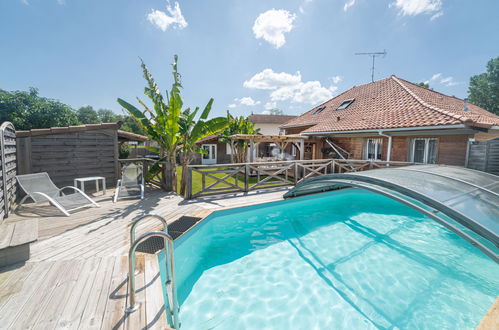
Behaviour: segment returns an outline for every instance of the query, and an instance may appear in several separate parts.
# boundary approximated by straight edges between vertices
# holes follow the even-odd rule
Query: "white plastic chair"
[[[116,202],[118,198],[135,198],[140,197],[142,200],[144,197],[144,186],[143,165],[129,164],[123,167],[122,172],[121,179],[117,181],[116,189],[114,195],[113,202]]]
[[[39,173],[36,173],[16,176],[17,181],[26,194],[20,202],[18,207],[21,207],[27,198],[31,198],[35,203],[47,201],[57,208],[67,216],[71,216],[69,212],[88,206],[98,207],[100,206],[78,188],[71,186],[66,186],[62,188],[59,188],[55,185],[46,172]],[[64,190],[72,190],[73,193],[65,195]]]

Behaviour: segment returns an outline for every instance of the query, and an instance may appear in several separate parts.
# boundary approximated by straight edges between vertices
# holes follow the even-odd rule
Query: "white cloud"
[[[174,7],[168,4],[166,8],[169,14],[159,10],[152,10],[147,16],[147,20],[152,24],[163,31],[166,31],[171,24],[173,28],[183,29],[188,26],[188,24],[183,16],[178,2],[175,2]]]
[[[60,5],[65,5],[66,4],[66,0],[57,0],[57,3]]]
[[[348,0],[344,5],[343,10],[346,11],[355,4],[356,0]]]
[[[235,108],[236,106],[236,104],[230,104],[229,103],[228,108]]]
[[[443,12],[441,11],[440,11],[435,14],[431,16],[430,20],[432,21],[442,16],[443,16]]]
[[[243,84],[246,88],[269,90],[273,90],[270,94],[270,98],[272,102],[267,103],[269,106],[277,101],[290,101],[294,103],[299,103],[316,104],[332,98],[333,94],[338,88],[332,84],[329,88],[323,87],[319,81],[302,81],[300,71],[293,74],[283,72],[277,73],[270,69],[266,69],[255,75]]]
[[[301,75],[299,71],[294,74],[291,74],[283,72],[279,73],[275,72],[271,69],[264,69],[264,70],[256,74],[248,80],[243,83],[243,86],[247,88],[255,89],[272,90],[280,87],[291,86],[295,85],[301,81]]]
[[[243,105],[250,106],[255,106],[260,104],[261,103],[260,101],[256,101],[250,97],[245,97],[241,98],[235,98],[234,101],[238,102]]]
[[[293,22],[297,16],[286,10],[278,10],[272,9],[260,14],[255,21],[253,28],[253,32],[256,38],[258,39],[262,38],[277,48],[282,47],[286,42],[284,34],[290,32],[293,28]]]
[[[269,110],[277,108],[277,102],[267,102],[266,104],[265,102],[264,108],[267,110]]]
[[[334,76],[330,78],[333,84],[337,84],[341,82],[344,79],[341,76],[337,75],[335,76]]]
[[[413,16],[424,13],[433,13],[437,12],[438,13],[432,16],[439,15],[431,19],[434,19],[444,14],[441,11],[442,4],[442,0],[397,0],[388,6],[394,6],[398,8],[401,15]]]
[[[440,78],[442,75],[441,73],[436,73],[438,74],[433,74],[431,78],[430,77],[430,81],[434,81]]]
[[[439,83],[448,86],[452,86],[459,85],[460,83],[455,81],[453,77],[451,76],[445,77],[441,74],[443,73],[435,73],[437,74],[433,74],[431,78],[428,80],[424,82],[427,83],[434,82]]]

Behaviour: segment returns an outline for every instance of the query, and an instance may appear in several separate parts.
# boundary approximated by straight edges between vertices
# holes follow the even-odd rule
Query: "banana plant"
[[[137,97],[138,103],[142,106],[143,110],[139,110],[138,108],[120,98],[117,99],[118,103],[129,112],[129,113],[147,133],[148,137],[158,143],[158,147],[147,147],[150,151],[158,153],[161,157],[153,163],[148,172],[148,179],[162,172],[162,181],[164,189],[168,191],[176,191],[176,158],[179,145],[180,117],[181,117],[183,102],[180,93],[182,86],[180,80],[180,75],[177,70],[178,55],[174,55],[174,64],[172,64],[174,81],[170,92],[166,94],[166,100],[162,95],[160,90],[154,79],[141,58],[141,65],[144,77],[147,82],[144,93],[151,101],[153,105],[152,108],[145,104],[141,99]]]
[[[200,110],[197,106],[193,112],[188,108],[182,112],[180,120],[180,145],[179,150],[181,153],[182,175],[180,187],[180,194],[185,195],[187,184],[188,166],[193,160],[195,153],[203,154],[207,153],[197,145],[199,141],[204,138],[215,134],[228,126],[228,120],[224,117],[218,117],[210,119],[207,119],[211,110],[214,99],[211,98],[199,117],[196,119],[197,114]]]
[[[227,110],[227,116],[228,126],[217,134],[221,142],[230,143],[232,142],[230,138],[231,135],[241,134],[250,135],[255,135],[259,133],[259,129],[255,128],[255,126],[249,119],[242,116],[238,117],[233,117]],[[247,161],[248,140],[235,140],[231,145],[235,148],[232,151],[234,158],[235,163],[243,163]]]

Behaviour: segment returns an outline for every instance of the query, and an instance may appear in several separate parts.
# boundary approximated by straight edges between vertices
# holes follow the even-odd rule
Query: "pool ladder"
[[[130,231],[130,239],[131,245],[129,251],[129,270],[128,279],[129,283],[128,287],[129,301],[129,305],[126,309],[126,313],[131,313],[137,310],[141,303],[136,301],[135,270],[135,253],[139,244],[152,237],[162,237],[164,241],[164,246],[166,269],[166,285],[168,302],[167,319],[171,327],[175,329],[180,329],[179,312],[179,308],[177,298],[174,271],[174,262],[173,241],[172,237],[168,234],[167,225],[167,221],[161,216],[153,214],[146,214],[133,221]],[[163,223],[163,231],[156,231],[145,233],[135,240],[135,229],[140,222],[148,218],[153,218],[159,220]]]

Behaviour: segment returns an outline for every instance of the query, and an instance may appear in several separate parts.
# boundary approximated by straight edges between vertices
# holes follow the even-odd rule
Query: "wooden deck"
[[[149,188],[143,201],[127,200],[112,204],[110,192],[105,196],[95,198],[101,207],[82,210],[68,217],[59,214],[55,208],[48,206],[34,207],[24,207],[5,221],[13,222],[29,218],[38,219],[39,240],[31,246],[31,259],[24,264],[0,269],[0,329],[162,329],[167,327],[157,259],[155,255],[137,254],[137,267],[140,271],[136,278],[137,288],[137,298],[141,303],[139,310],[127,316],[124,312],[127,301],[127,276],[130,221],[138,215],[152,213],[162,215],[171,223],[182,215],[205,216],[213,210],[263,203],[281,199],[285,189],[220,197],[205,198],[186,201],[176,195],[167,194],[157,189]],[[159,228],[159,221],[138,226],[138,234]]]

